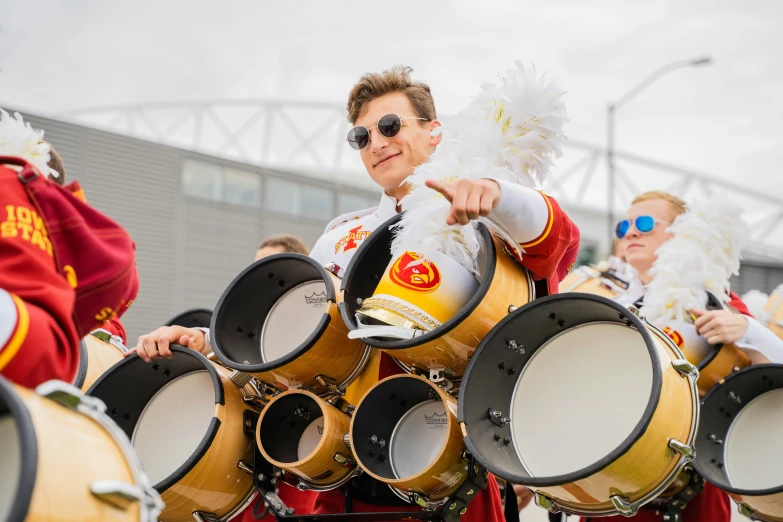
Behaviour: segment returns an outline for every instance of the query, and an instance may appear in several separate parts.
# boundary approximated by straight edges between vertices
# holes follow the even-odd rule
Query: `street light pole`
[[[712,64],[712,58],[707,56],[697,58],[672,62],[656,70],[624,95],[607,106],[607,167],[608,181],[607,185],[608,207],[607,213],[610,249],[614,238],[614,207],[616,175],[614,144],[615,138],[615,117],[617,110],[664,75],[674,70],[686,67],[695,67]]]

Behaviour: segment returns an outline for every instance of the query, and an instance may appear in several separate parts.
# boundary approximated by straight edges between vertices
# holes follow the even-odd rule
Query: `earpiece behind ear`
[[[430,137],[435,137],[441,134],[443,129],[442,125],[432,130],[430,134],[432,136]]]

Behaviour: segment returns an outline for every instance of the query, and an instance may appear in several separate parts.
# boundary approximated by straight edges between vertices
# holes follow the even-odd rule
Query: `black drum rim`
[[[21,455],[21,473],[11,509],[8,518],[9,522],[23,521],[28,513],[36,481],[38,458],[37,438],[31,415],[24,403],[8,380],[0,375],[0,399],[4,402],[15,422],[19,436]]]
[[[440,326],[412,339],[388,341],[367,337],[361,340],[369,346],[386,350],[402,350],[416,347],[440,338],[462,323],[481,303],[488,293],[496,271],[498,255],[505,255],[503,251],[496,248],[491,233],[484,223],[478,222],[478,231],[484,241],[484,253],[487,257],[487,264],[483,272],[483,280],[478,290],[458,313]],[[361,260],[383,238],[379,231],[388,230],[399,222],[404,214],[403,212],[394,216],[378,227],[359,247],[347,267],[342,280],[341,289],[344,293],[344,301],[339,304],[341,316],[347,328],[352,331],[358,329],[356,318],[346,304],[349,299],[366,298],[371,296],[355,296],[351,291],[353,279],[358,271]],[[392,256],[389,252],[389,262]]]
[[[86,378],[88,366],[88,360],[89,358],[88,351],[84,337],[80,341],[79,356],[80,354],[79,364],[76,375],[73,382],[74,387],[81,389]]]
[[[781,379],[783,379],[783,364],[768,363],[749,366],[726,377],[723,382],[711,388],[701,400],[702,410],[708,409],[712,401],[717,399],[719,394],[723,393],[727,386],[748,379],[757,378],[756,374],[772,370],[780,374]],[[704,456],[699,454],[699,442],[696,446],[696,457],[693,463],[695,471],[711,484],[725,492],[750,497],[766,496],[783,492],[783,484],[771,488],[756,490],[735,487],[724,481],[716,480],[716,474],[704,464]],[[703,437],[706,431],[700,429],[697,441],[704,443]],[[738,413],[754,399],[763,395],[763,393],[757,395],[747,402],[739,409]],[[783,386],[776,386],[768,391],[780,390]],[[706,415],[702,415],[703,423]]]
[[[706,356],[696,364],[698,370],[702,370],[708,366],[717,356],[723,348],[725,344],[714,344],[716,345],[711,345],[712,349],[707,356]],[[709,310],[725,310],[726,308],[714,294],[710,292],[706,292],[708,297],[707,306]]]
[[[217,326],[225,313],[226,302],[233,296],[232,292],[247,278],[252,276],[259,270],[270,264],[286,259],[292,259],[307,263],[318,272],[324,282],[327,300],[332,303],[336,303],[336,290],[328,271],[319,263],[308,256],[295,253],[281,253],[269,256],[255,262],[247,267],[235,277],[220,297],[212,315],[210,330],[211,344],[216,358],[229,368],[250,373],[259,373],[276,369],[292,362],[306,353],[316,344],[331,321],[331,316],[325,312],[317,326],[304,342],[285,356],[266,363],[254,364],[245,364],[234,361],[228,356],[222,345],[221,335]]]
[[[538,298],[510,313],[497,324],[481,342],[470,360],[462,379],[461,390],[458,400],[458,420],[464,427],[464,441],[467,449],[481,465],[496,475],[511,482],[528,486],[550,487],[574,482],[588,477],[600,472],[628,452],[645,433],[658,407],[663,386],[661,365],[652,336],[642,321],[632,311],[613,301],[602,296],[578,293],[559,294]],[[481,453],[471,438],[469,424],[465,422],[466,412],[465,400],[470,382],[470,377],[479,361],[482,352],[495,335],[518,316],[538,307],[542,307],[562,300],[572,300],[595,301],[612,308],[630,322],[643,337],[652,365],[652,384],[649,398],[644,413],[631,432],[618,447],[591,465],[575,471],[561,475],[545,477],[530,477],[500,470]]]
[[[140,409],[141,414],[154,396],[167,384],[179,377],[198,371],[204,370],[208,372],[214,387],[216,404],[225,405],[225,393],[222,381],[217,371],[211,362],[201,354],[191,349],[172,344],[170,348],[176,359],[157,359],[147,364],[136,353],[117,363],[108,370],[87,390],[86,394],[97,397],[104,401],[107,407],[107,415],[112,416],[113,404],[102,395],[96,393],[103,386],[108,386],[111,379],[116,378],[117,373],[121,371],[130,371],[135,366],[142,368],[151,367],[156,363],[163,364],[177,360],[177,357],[191,357],[203,366],[195,370],[186,371],[154,390],[150,397]],[[153,486],[160,495],[188,474],[209,450],[219,430],[221,422],[218,418],[213,416],[207,429],[196,449],[178,468],[165,478]],[[133,432],[128,433],[128,425],[120,419],[113,418],[131,441]],[[134,429],[138,421],[138,415],[130,426]],[[122,394],[124,390],[117,392]]]
[[[182,312],[173,317],[166,322],[165,326],[186,326],[182,324],[187,317],[198,314],[205,314],[209,315],[210,319],[203,327],[209,328],[211,324],[211,317],[213,313],[213,310],[205,308],[192,308],[194,309],[189,309]]]

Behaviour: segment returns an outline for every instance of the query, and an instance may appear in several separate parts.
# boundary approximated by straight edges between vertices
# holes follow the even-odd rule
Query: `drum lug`
[[[246,461],[241,460],[237,462],[237,467],[242,470],[251,475],[251,476],[254,475],[254,470],[252,464],[251,464]]]
[[[36,393],[49,399],[70,409],[76,410],[79,406],[86,407],[99,413],[106,413],[106,407],[103,401],[95,397],[85,395],[77,388],[62,381],[53,380],[42,383],[36,388]]]
[[[628,305],[628,310],[634,315],[638,318],[644,320],[645,318],[643,314],[641,313],[640,309],[633,305]]]
[[[233,370],[229,376],[229,380],[233,383],[239,388],[242,388],[248,384],[252,379],[252,375],[238,370]]]
[[[259,411],[263,409],[269,401],[258,395],[248,395],[242,397],[242,401],[247,405]]]
[[[699,373],[697,367],[692,364],[686,359],[677,359],[672,361],[672,366],[679,372],[685,375],[689,375],[698,376]]]
[[[550,512],[555,513],[560,512],[560,508],[554,500],[538,492],[534,492],[534,500],[536,505]]]
[[[627,498],[617,495],[611,495],[610,499],[613,505],[621,515],[629,517],[637,515],[638,507],[633,505]]]
[[[215,514],[201,511],[194,511],[192,514],[193,518],[198,522],[217,522],[218,518]]]
[[[518,307],[514,305],[509,305],[508,310],[508,314],[512,313],[518,309],[520,307]]]
[[[354,470],[356,467],[356,461],[349,457],[339,452],[337,452],[333,455],[333,459],[343,467],[350,470]]]
[[[759,519],[755,516],[754,511],[749,508],[746,504],[742,503],[738,503],[738,509],[739,513],[751,520],[757,520]]]
[[[670,439],[668,444],[669,448],[685,457],[689,461],[694,459],[696,455],[696,452],[694,448],[673,438]]]
[[[90,484],[90,491],[96,497],[120,509],[125,510],[132,504],[136,502],[140,502],[145,500],[145,495],[138,487],[122,482],[105,480],[107,481],[97,481]]]
[[[511,422],[511,419],[507,417],[503,417],[501,412],[492,408],[488,408],[487,413],[488,417],[491,422],[499,427],[503,427],[507,424]]]

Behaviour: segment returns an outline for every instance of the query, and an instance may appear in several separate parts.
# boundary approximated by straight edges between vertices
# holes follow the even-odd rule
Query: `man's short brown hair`
[[[686,211],[686,203],[678,197],[664,191],[648,191],[637,196],[632,202],[633,205],[639,202],[651,200],[662,200],[667,202],[670,208],[672,220]]]
[[[283,248],[287,252],[300,253],[298,254],[309,255],[310,250],[303,241],[294,236],[288,235],[280,235],[278,236],[270,237],[261,242],[257,249],[258,250],[267,247],[278,247]]]
[[[53,146],[49,142],[50,148],[50,159],[47,164],[50,168],[58,172],[60,176],[51,178],[53,181],[60,185],[64,185],[66,178],[66,173],[62,158]]]
[[[421,82],[412,81],[410,77],[413,70],[410,66],[399,65],[380,73],[370,73],[364,74],[350,92],[347,106],[348,120],[351,124],[355,124],[356,120],[366,111],[366,107],[369,102],[384,95],[395,92],[401,92],[407,96],[414,110],[415,115],[399,115],[403,116],[416,116],[431,121],[436,119],[436,112],[433,98],[429,86]]]

